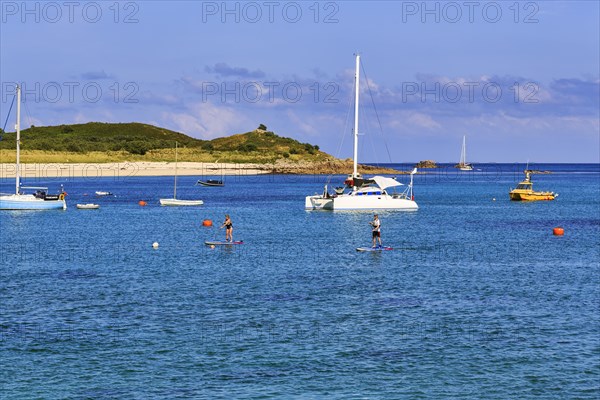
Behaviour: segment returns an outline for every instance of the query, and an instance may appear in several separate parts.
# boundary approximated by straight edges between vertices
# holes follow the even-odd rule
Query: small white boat
[[[203,201],[201,200],[185,200],[173,198],[174,199],[159,199],[161,206],[196,206],[203,205]]]
[[[86,204],[76,204],[76,208],[79,209],[99,209],[100,206],[98,204],[88,203]]]
[[[98,196],[109,196],[114,195],[111,192],[107,191],[97,191],[94,193]]]

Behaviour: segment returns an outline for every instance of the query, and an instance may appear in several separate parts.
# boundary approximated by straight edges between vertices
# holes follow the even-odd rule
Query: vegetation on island
[[[258,128],[250,132],[208,140],[196,139],[181,133],[147,124],[137,123],[107,123],[91,122],[83,124],[38,127],[32,126],[21,131],[21,147],[22,161],[27,163],[78,162],[162,161],[173,161],[175,141],[178,145],[178,160],[183,161],[204,162],[261,163],[271,163],[281,159],[289,161],[322,161],[334,158],[320,150],[319,146],[280,136],[268,130],[264,124],[260,124]],[[3,133],[0,143],[0,163],[15,162],[16,133]]]
[[[419,161],[416,165],[417,168],[438,168],[438,167],[435,161],[431,160],[421,160],[423,161]]]

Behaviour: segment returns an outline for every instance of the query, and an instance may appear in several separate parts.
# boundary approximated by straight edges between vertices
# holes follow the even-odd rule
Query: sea
[[[62,184],[67,194],[67,211],[0,211],[0,398],[6,399],[467,399],[600,399],[600,164],[535,164],[527,167],[552,173],[533,175],[534,189],[560,193],[555,201],[509,202],[508,191],[524,178],[525,164],[480,164],[471,172],[461,172],[447,164],[414,176],[414,197],[420,208],[415,212],[379,211],[383,243],[394,250],[361,254],[355,248],[370,245],[372,212],[304,211],[304,197],[342,184],[345,175],[286,175],[180,176],[177,181],[177,198],[204,200],[202,207],[160,207],[158,199],[173,195],[173,177],[142,176],[29,178],[23,183],[58,190]],[[234,227],[233,237],[244,245],[209,247],[204,240],[225,240],[225,230],[218,228],[229,213]],[[225,187],[195,186],[197,179],[224,179]],[[15,180],[1,179],[0,192],[12,192]],[[99,203],[99,210],[77,210],[76,203]],[[388,165],[409,172],[413,164]],[[94,191],[110,191],[113,196],[96,197]],[[555,227],[563,227],[564,236],[552,235]],[[407,184],[408,174],[397,178]]]

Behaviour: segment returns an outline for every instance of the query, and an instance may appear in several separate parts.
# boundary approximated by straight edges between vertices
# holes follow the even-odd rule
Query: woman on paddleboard
[[[232,236],[233,230],[233,226],[229,214],[225,214],[225,220],[221,227],[221,228],[225,227],[226,229],[226,242],[233,242]]]
[[[372,227],[372,248],[376,248],[376,240],[380,241],[379,242],[379,247],[382,247],[381,235],[380,228],[381,224],[377,214],[375,214],[373,219],[374,220],[369,223]]]

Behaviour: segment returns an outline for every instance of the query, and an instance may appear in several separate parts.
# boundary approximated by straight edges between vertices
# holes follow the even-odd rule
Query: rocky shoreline
[[[348,174],[352,173],[353,167],[353,161],[349,159],[344,160],[333,160],[314,162],[287,162],[280,160],[271,165],[271,173],[276,174],[320,174],[324,175],[329,174]],[[372,175],[373,174],[409,174],[411,171],[402,171],[390,168],[379,167],[359,164],[358,168],[360,173]]]

